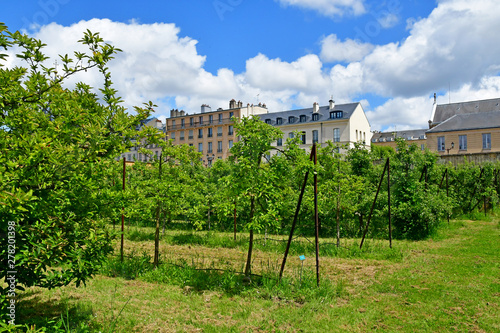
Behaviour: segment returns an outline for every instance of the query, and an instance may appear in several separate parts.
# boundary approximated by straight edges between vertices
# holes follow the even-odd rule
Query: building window
[[[222,152],[222,141],[218,141],[217,144],[217,152],[220,153]]]
[[[288,122],[291,123],[295,123],[295,117],[294,116],[290,116],[288,119]]]
[[[233,147],[233,140],[229,140],[228,143],[228,147],[231,148]]]
[[[343,112],[341,111],[331,111],[330,114],[330,119],[335,119],[342,118],[343,116]]]
[[[181,128],[185,128],[185,119],[181,119]]]
[[[230,120],[234,115],[234,112],[230,112],[229,115]]]
[[[319,139],[318,134],[318,130],[314,130],[312,131],[313,139],[313,143],[318,143],[319,140],[317,139]]]
[[[265,119],[265,123],[267,124],[271,124],[271,119]]]
[[[306,133],[304,130],[301,134],[301,140],[302,144],[306,144]]]
[[[234,126],[230,125],[228,127],[228,135],[233,135],[234,131],[233,132],[233,127]]]
[[[203,129],[198,129],[198,138],[203,138]]]
[[[280,139],[277,139],[277,146],[282,146],[282,138],[278,138]]]
[[[174,139],[175,141],[175,132],[172,132],[171,135],[171,139]]]
[[[178,139],[183,140],[184,140],[184,131],[180,131],[180,138]]]
[[[482,133],[483,145],[483,149],[491,149],[491,133],[484,133],[483,135]]]
[[[336,142],[340,142],[340,129],[338,128],[334,128],[333,131],[333,141]]]
[[[189,139],[193,139],[193,130],[189,130],[188,140]]]
[[[221,123],[222,123],[223,119],[223,115],[224,114],[220,113],[218,115],[218,122]]]
[[[443,136],[441,136],[437,138],[437,150],[440,151],[444,151],[445,149],[445,137]]]
[[[194,119],[192,116],[190,119],[190,126],[193,126],[194,124]]]
[[[172,120],[172,129],[175,129],[176,127],[176,121],[174,120]]]
[[[203,152],[203,143],[199,143],[198,146],[198,152]]]
[[[304,115],[300,115],[299,122],[306,122],[306,116]]]
[[[208,137],[213,137],[213,128],[208,128],[207,138]]]
[[[192,147],[193,145],[193,143],[189,143],[189,146]]]
[[[208,142],[208,149],[207,153],[212,153],[213,151],[213,147],[211,146],[213,146],[212,142]]]
[[[459,135],[459,150],[467,150],[467,135]]]
[[[283,122],[283,121],[281,117],[277,117],[279,118],[276,118],[276,123],[277,125],[281,125]]]
[[[319,114],[315,113],[312,115],[312,120],[315,121],[319,120]]]
[[[203,116],[199,116],[199,124],[202,125],[203,125]]]
[[[290,132],[289,134],[289,138],[292,139],[294,138],[294,132]]]
[[[220,125],[217,129],[217,136],[220,137],[223,135],[223,130],[221,126]]]
[[[421,149],[422,151],[425,150],[425,144],[421,144]]]
[[[128,153],[127,158],[126,160],[131,161],[131,154],[129,154]]]
[[[209,115],[209,124],[212,124],[213,122],[213,115]]]

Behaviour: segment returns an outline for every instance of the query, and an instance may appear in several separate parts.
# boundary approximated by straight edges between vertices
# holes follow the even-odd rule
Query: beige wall
[[[289,133],[297,131],[306,133],[306,144],[300,147],[304,149],[311,149],[313,142],[313,131],[318,130],[318,145],[323,146],[328,141],[334,142],[334,129],[339,128],[340,140],[338,143],[343,145],[346,144],[352,148],[355,141],[364,141],[369,150],[372,134],[370,130],[370,125],[361,106],[358,106],[349,119],[341,119],[302,123],[298,122],[290,125],[284,125],[277,127],[284,133],[283,138],[283,144],[289,136]],[[358,134],[358,140],[356,140],[356,130]]]
[[[493,129],[487,129],[475,130],[459,131],[435,133],[427,133],[427,138],[429,149],[433,151],[438,151],[439,154],[448,154],[448,150],[439,151],[437,145],[438,137],[443,136],[445,137],[445,148],[447,149],[451,147],[451,143],[454,142],[454,148],[449,150],[449,154],[470,154],[481,153],[500,152],[500,128]],[[491,149],[483,149],[482,133],[491,133]],[[459,150],[459,135],[467,135],[467,150]]]
[[[350,118],[348,130],[349,130],[349,142],[351,143],[351,147],[353,146],[352,143],[362,141],[364,141],[369,148],[372,136],[371,128],[365,113],[362,108],[360,104],[359,104],[353,113]]]
[[[406,140],[408,145],[415,144],[420,150],[424,150],[428,146],[427,139],[419,139],[415,140]],[[377,141],[379,142],[373,142],[370,144],[377,146],[387,146],[393,148],[395,151],[397,146],[397,141],[389,141],[383,142]]]
[[[199,142],[203,145],[202,157],[205,161],[209,160],[224,159],[228,157],[229,153],[229,145],[230,141],[237,142],[237,137],[234,128],[233,123],[230,118],[231,112],[235,118],[239,118],[241,114],[239,107],[238,109],[232,109],[195,114],[170,118],[166,118],[167,126],[167,135],[170,140],[174,134],[173,143],[178,145],[183,144],[191,145],[198,151]],[[218,142],[222,141],[222,151],[218,151]],[[222,127],[222,135],[218,137],[218,128]],[[212,151],[208,152],[209,142],[212,142]],[[199,129],[202,129],[203,137],[199,139]],[[189,131],[193,130],[193,138],[189,139]],[[233,133],[229,134],[229,126],[233,126]],[[209,128],[212,129],[212,137],[208,137]],[[211,114],[213,117],[212,124],[208,121]],[[190,126],[190,118],[193,118],[194,124]],[[222,121],[219,123],[219,114],[222,114]],[[198,123],[201,116],[203,119],[203,124]],[[181,140],[181,132],[184,132],[184,140]],[[185,122],[182,128],[182,118]]]

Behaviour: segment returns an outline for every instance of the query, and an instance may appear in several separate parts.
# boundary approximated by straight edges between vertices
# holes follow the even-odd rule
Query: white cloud
[[[396,130],[415,129],[426,128],[427,122],[432,111],[433,98],[419,96],[417,97],[405,98],[399,97],[389,100],[384,104],[366,112],[368,118],[372,127],[372,130],[388,130],[388,127]]]
[[[394,27],[398,22],[399,24],[399,16],[393,13],[386,13],[377,19],[382,28],[386,29]]]
[[[362,43],[351,39],[347,39],[343,42],[334,34],[330,34],[321,40],[321,50],[320,57],[325,62],[352,62],[361,60],[373,50],[374,46],[368,43]]]
[[[318,56],[312,54],[304,56],[293,62],[285,62],[278,58],[274,59],[268,59],[264,54],[260,54],[255,57],[248,60],[246,64],[246,70],[245,77],[247,82],[251,85],[266,90],[278,91],[283,90],[289,90],[306,92],[319,91],[324,88],[328,83],[328,77],[322,73],[322,64]]]
[[[363,105],[375,130],[390,125],[398,128],[425,127],[431,111],[433,92],[441,93],[452,86],[451,101],[458,101],[496,97],[500,96],[500,44],[495,32],[500,30],[500,3],[495,0],[447,0],[440,1],[428,17],[409,22],[409,36],[402,41],[380,45],[373,45],[349,39],[341,40],[334,34],[322,38],[320,55],[309,54],[292,61],[286,61],[260,54],[247,60],[245,72],[238,73],[223,67],[213,74],[204,69],[206,57],[198,53],[196,40],[180,36],[180,29],[173,24],[139,24],[133,21],[127,24],[97,19],[80,22],[68,27],[52,24],[41,27],[35,36],[48,44],[47,51],[53,62],[57,54],[84,50],[76,42],[87,28],[101,32],[103,39],[124,50],[110,65],[113,82],[128,106],[138,105],[151,99],[159,105],[158,115],[167,115],[169,108],[183,108],[190,113],[198,112],[201,104],[208,103],[215,109],[219,107],[227,108],[232,97],[245,103],[266,103],[270,111],[278,111],[298,107],[310,107],[315,100],[324,106],[332,94],[337,103],[351,102],[370,95],[377,95],[389,99],[381,105]],[[362,1],[318,1],[282,0],[283,4],[300,6],[327,12],[327,6],[352,10],[355,3],[363,5]],[[82,75],[78,78],[98,88],[102,80],[94,71]],[[438,102],[448,102],[448,95],[438,97]]]
[[[377,47],[374,51],[363,60],[364,73],[374,92],[387,96],[410,96],[444,88],[450,81],[458,83],[473,82],[478,82],[483,76],[495,74],[499,70],[491,70],[500,64],[500,60],[497,56],[500,52],[500,47],[497,36],[491,32],[500,30],[500,22],[497,18],[500,11],[500,3],[493,0],[485,0],[474,2],[457,0],[443,2],[427,17],[414,24],[409,37],[400,44],[393,43]]]
[[[316,11],[321,14],[326,16],[333,17],[340,17],[346,14],[359,15],[364,14],[366,11],[364,4],[364,0],[276,0],[285,6],[296,6],[302,8]]]

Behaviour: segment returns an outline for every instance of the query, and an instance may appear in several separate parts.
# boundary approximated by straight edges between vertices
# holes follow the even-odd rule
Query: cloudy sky
[[[389,0],[385,1],[359,0],[155,0],[148,1],[42,0],[1,1],[0,22],[5,22],[11,30],[22,30],[47,44],[46,52],[54,62],[58,55],[82,49],[76,42],[86,29],[100,33],[105,40],[123,50],[110,66],[116,86],[128,107],[151,100],[157,104],[156,117],[164,118],[172,108],[184,109],[189,113],[198,113],[202,104],[208,104],[214,108],[228,108],[228,101],[233,98],[247,104],[266,103],[271,112],[311,106],[314,101],[326,106],[331,95],[337,103],[361,102],[374,130],[425,128],[431,113],[434,93],[438,94],[438,103],[444,103],[500,97],[500,0]],[[98,87],[100,82],[97,73],[88,73],[78,78]],[[9,58],[8,65],[12,66],[16,60]]]

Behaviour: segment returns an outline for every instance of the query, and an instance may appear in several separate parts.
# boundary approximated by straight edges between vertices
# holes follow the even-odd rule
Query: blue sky
[[[500,68],[500,38],[492,31],[500,31],[500,5],[494,0],[440,0],[436,1],[404,0],[373,1],[369,0],[251,0],[157,1],[127,1],[27,0],[23,1],[2,1],[1,21],[6,23],[11,30],[23,30],[48,44],[46,51],[54,60],[58,54],[71,52],[85,29],[99,31],[104,38],[124,51],[111,66],[116,85],[128,107],[150,100],[159,105],[155,115],[162,118],[173,108],[183,109],[190,113],[198,113],[201,104],[208,103],[214,108],[227,108],[229,99],[235,98],[245,103],[266,103],[270,112],[311,106],[315,101],[325,106],[331,95],[338,104],[360,100],[374,130],[424,128],[431,113],[434,92],[438,93],[438,103],[498,97],[500,88],[498,73]],[[93,72],[79,78],[99,86],[99,77]]]

